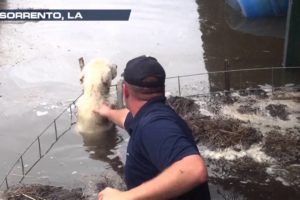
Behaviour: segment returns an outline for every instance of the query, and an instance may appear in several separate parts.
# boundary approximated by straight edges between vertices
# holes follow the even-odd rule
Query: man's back
[[[153,178],[177,161],[185,157],[185,156],[199,154],[196,144],[195,144],[190,130],[186,124],[170,107],[165,104],[165,97],[160,96],[152,99],[144,105],[134,118],[129,114],[126,119],[125,123],[125,127],[131,137],[128,145],[125,172],[126,182],[129,190]],[[209,199],[209,191],[206,183],[195,188],[189,193],[185,194],[183,199],[191,199],[191,197]]]

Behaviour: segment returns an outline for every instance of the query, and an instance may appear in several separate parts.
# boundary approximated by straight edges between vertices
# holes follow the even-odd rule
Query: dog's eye
[[[117,65],[115,64],[111,64],[111,68],[113,68],[117,69]]]
[[[83,84],[84,78],[83,76],[81,79],[80,77],[80,83]]]

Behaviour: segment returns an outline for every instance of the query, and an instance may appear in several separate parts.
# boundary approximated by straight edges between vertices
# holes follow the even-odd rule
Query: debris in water
[[[299,194],[300,178],[300,126],[298,125],[300,120],[299,112],[300,94],[298,90],[269,90],[269,88],[254,90],[251,89],[238,93],[227,94],[227,101],[224,93],[220,94],[197,97],[190,99],[179,97],[171,97],[167,100],[170,105],[187,123],[191,129],[194,137],[207,164],[212,178],[211,183],[215,181],[219,184],[224,180],[224,186],[228,186],[232,182],[235,188],[242,186],[243,194],[247,192],[249,187],[260,185],[256,190],[267,191],[277,189],[282,191],[283,198],[275,197],[278,199],[284,199],[288,196],[292,199]],[[275,117],[282,120],[274,120]]]
[[[244,114],[257,114],[259,110],[259,108],[257,107],[253,107],[250,105],[240,105],[238,109],[237,110],[239,113]]]
[[[43,199],[52,200],[56,199],[73,200],[82,200],[87,199],[84,195],[82,189],[80,188],[70,190],[64,189],[61,187],[50,186],[48,185],[32,184],[34,185],[19,185],[11,187],[9,190],[5,191],[3,195],[3,199],[16,200],[23,200],[34,199],[38,200]]]
[[[263,147],[263,149],[266,153],[268,155],[276,159],[282,166],[286,166],[286,165],[299,163],[300,157],[300,128],[293,128],[295,129],[290,129],[288,133],[282,134],[277,130],[274,130],[267,133],[265,139]]]
[[[189,125],[192,127],[194,137],[195,137],[196,141],[199,141],[206,146],[212,149],[217,149],[219,148],[224,149],[230,147],[241,145],[244,149],[248,149],[252,144],[257,143],[261,141],[262,137],[261,133],[255,129],[251,127],[247,127],[245,122],[240,121],[240,120],[219,118],[213,119],[204,119],[200,120],[196,118],[192,118],[187,120]]]
[[[267,109],[272,117],[277,117],[283,120],[288,120],[288,116],[289,114],[286,110],[287,106],[282,104],[268,104],[270,105],[266,106],[266,111]]]
[[[267,86],[261,89],[259,88],[248,88],[245,90],[243,90],[239,91],[239,95],[244,96],[250,96],[252,95],[258,98],[259,99],[263,99],[268,98],[267,92],[270,92],[272,87],[269,87]]]
[[[194,102],[194,100],[181,97],[169,97],[168,102],[173,109],[186,121],[191,129],[196,142],[199,142],[212,149],[217,149],[219,148],[224,149],[230,147],[241,145],[243,148],[248,149],[252,144],[257,143],[261,141],[262,137],[261,133],[252,127],[248,127],[246,123],[242,121],[234,119],[217,118],[211,118],[211,117],[202,115],[199,110],[200,109],[199,105]]]
[[[198,113],[200,108],[200,106],[195,103],[194,100],[182,97],[175,96],[171,96],[168,98],[168,102],[169,104],[179,115],[184,116],[188,114],[194,113],[194,112]]]

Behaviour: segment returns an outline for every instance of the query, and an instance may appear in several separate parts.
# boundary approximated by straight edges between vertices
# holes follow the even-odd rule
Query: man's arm
[[[191,155],[187,156],[173,164],[156,177],[151,180],[146,182],[139,186],[128,191],[122,192],[111,188],[107,188],[99,193],[99,200],[153,200],[168,199],[179,196],[189,191],[198,185],[207,181],[207,171],[203,159],[198,155]]]
[[[128,113],[129,113],[129,110],[127,108],[116,110],[111,108],[107,105],[105,104],[101,104],[99,107],[94,109],[93,111],[98,114],[102,116],[106,117],[112,121],[114,123],[119,126],[119,127],[124,128],[124,123]]]

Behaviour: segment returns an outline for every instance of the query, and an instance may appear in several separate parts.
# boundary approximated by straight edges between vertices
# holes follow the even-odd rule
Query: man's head
[[[161,65],[155,58],[146,56],[140,56],[133,59],[128,62],[125,69],[123,74],[126,88],[136,99],[147,101],[155,96],[159,96],[164,95],[165,87],[165,77],[166,77],[164,69]],[[126,90],[125,93],[126,96]]]

